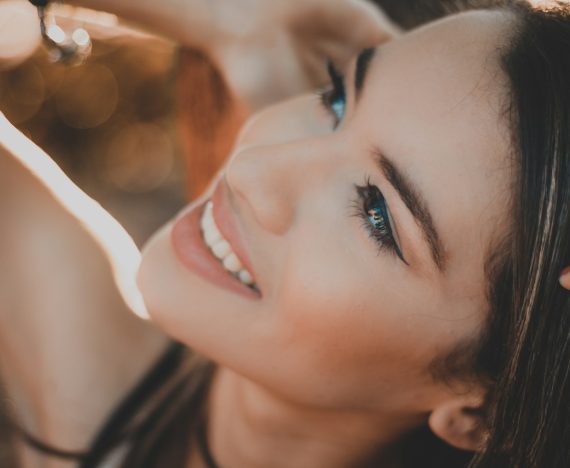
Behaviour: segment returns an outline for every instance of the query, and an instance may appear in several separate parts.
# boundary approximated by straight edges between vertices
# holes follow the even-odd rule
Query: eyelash
[[[329,61],[327,64],[327,68],[331,83],[331,86],[323,89],[319,92],[320,101],[325,110],[330,114],[334,122],[333,129],[336,129],[340,124],[344,115],[344,107],[346,104],[346,95],[344,81],[344,77],[338,72],[333,63]],[[342,105],[342,110],[338,108]]]
[[[362,225],[377,245],[381,253],[386,249],[400,258],[407,265],[400,248],[394,236],[384,196],[378,187],[370,182],[370,178],[366,177],[364,185],[354,184],[358,199],[353,202],[353,215],[361,220]],[[346,93],[343,76],[338,72],[333,63],[329,61],[327,67],[331,83],[331,86],[319,92],[320,100],[323,107],[332,117],[334,122],[333,129],[337,128],[340,124],[344,115],[344,107],[346,103]],[[372,210],[377,203],[381,203],[380,210]]]
[[[370,182],[370,178],[366,177],[364,185],[359,185],[355,184],[355,189],[358,197],[353,204],[353,215],[360,219],[363,226],[370,236],[377,244],[381,252],[386,249],[397,256],[407,265],[408,265],[395,238],[384,196],[378,187]]]

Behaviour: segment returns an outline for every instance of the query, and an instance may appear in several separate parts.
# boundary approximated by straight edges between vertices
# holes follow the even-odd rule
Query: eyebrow
[[[434,224],[433,219],[425,201],[417,189],[409,178],[397,168],[395,164],[376,147],[373,150],[373,156],[379,168],[387,180],[394,188],[422,230],[426,241],[430,249],[433,260],[439,271],[444,273],[445,267],[445,259],[443,246]]]
[[[367,48],[362,51],[359,55],[356,61],[354,81],[356,101],[359,97],[363,88],[364,84],[369,68],[372,59],[375,55],[377,51],[377,48]]]
[[[372,151],[373,157],[381,172],[396,191],[422,230],[425,239],[429,247],[433,261],[440,272],[444,272],[446,260],[442,243],[437,231],[426,202],[410,179],[402,172],[396,166],[379,148],[374,147]],[[367,48],[360,53],[356,61],[354,80],[355,96],[357,102],[362,91],[369,69],[370,64],[377,52],[378,48]]]

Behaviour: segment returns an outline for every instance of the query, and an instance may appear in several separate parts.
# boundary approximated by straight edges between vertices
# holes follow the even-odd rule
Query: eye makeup
[[[331,82],[331,86],[320,91],[319,94],[321,103],[333,119],[333,129],[336,129],[342,121],[346,110],[346,90],[344,82],[344,78],[336,69],[333,63],[329,61],[327,65],[328,74]]]
[[[361,220],[363,226],[369,235],[376,243],[380,251],[388,250],[397,256],[407,265],[409,264],[404,257],[392,225],[392,220],[387,203],[382,193],[378,187],[370,183],[370,179],[368,177],[363,185],[354,185],[359,198],[353,203],[354,210],[353,214]]]
[[[353,214],[362,221],[362,225],[381,251],[388,250],[400,258],[405,264],[409,265],[405,259],[395,233],[391,216],[385,199],[379,188],[370,182],[370,178],[366,178],[364,185],[355,185],[355,190],[357,194],[357,200],[353,203],[354,210]],[[344,78],[329,60],[327,67],[331,83],[330,87],[319,93],[321,104],[333,119],[333,131],[341,124],[345,114],[347,98]]]

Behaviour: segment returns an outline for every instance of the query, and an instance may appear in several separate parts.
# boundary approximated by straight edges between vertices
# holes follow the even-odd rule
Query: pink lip
[[[175,254],[185,267],[210,282],[218,286],[229,290],[251,299],[260,299],[260,294],[245,285],[225,270],[218,259],[214,257],[203,239],[200,227],[200,221],[205,203],[194,206],[175,221],[171,234],[171,240]],[[244,266],[253,274],[251,263],[247,255],[233,211],[228,207],[227,188],[223,178],[218,181],[212,197],[214,208],[213,214],[215,221],[223,236],[231,244],[232,248]]]
[[[254,270],[248,255],[234,212],[230,205],[230,193],[223,177],[222,177],[216,186],[212,196],[213,208],[213,216],[216,224],[224,238],[228,240],[233,250],[242,264],[251,273],[255,283],[257,283]]]

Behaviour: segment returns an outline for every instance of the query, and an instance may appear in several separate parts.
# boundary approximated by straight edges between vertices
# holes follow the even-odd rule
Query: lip
[[[252,276],[254,283],[257,283],[256,276],[244,243],[243,236],[234,211],[231,207],[230,200],[230,193],[224,177],[222,176],[218,182],[212,195],[213,209],[213,217],[218,228],[223,237],[228,240],[235,254]]]
[[[200,226],[200,220],[207,200],[193,206],[185,212],[175,221],[171,233],[171,241],[176,256],[187,269],[213,284],[251,299],[260,299],[261,294],[246,286],[226,270],[218,259],[213,255],[203,239]],[[223,237],[227,239],[238,258],[251,274],[255,281],[254,273],[242,239],[241,233],[233,212],[229,206],[227,188],[223,177],[218,181],[212,196],[212,201],[214,206],[213,217]]]

